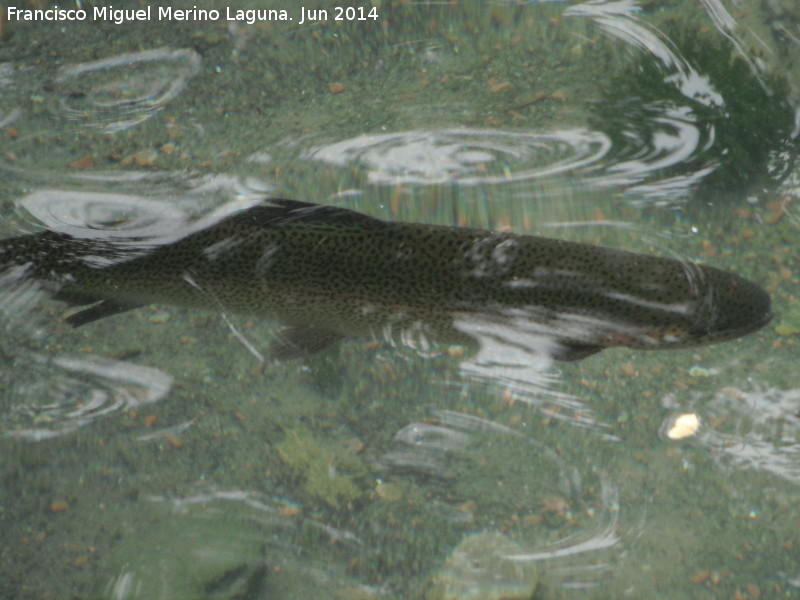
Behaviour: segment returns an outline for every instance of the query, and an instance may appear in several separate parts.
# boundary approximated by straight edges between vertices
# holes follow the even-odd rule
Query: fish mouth
[[[775,315],[770,308],[756,320],[741,328],[734,332],[731,331],[732,337],[739,337],[753,333],[761,329],[771,322]]]
[[[765,326],[775,317],[775,314],[770,307],[764,314],[761,321],[756,325],[754,330],[760,329]]]
[[[771,309],[764,313],[761,319],[745,332],[747,334],[755,332],[762,329],[772,321],[775,316],[775,314]]]
[[[716,331],[716,335],[712,332],[711,338],[721,340],[744,336],[757,331],[761,329],[771,322],[775,315],[772,309],[771,300],[767,294],[759,288],[757,288],[758,294],[751,304],[743,309],[738,307],[741,311],[734,310],[733,313],[741,315],[743,312],[747,317],[743,317],[735,318],[734,322],[723,323],[717,322],[718,327]]]
[[[761,305],[760,317],[753,322],[751,331],[755,331],[764,327],[774,318],[775,314],[772,305],[771,298],[767,292],[761,288],[757,286],[758,298],[755,303]]]
[[[771,298],[767,291],[758,285],[735,275],[719,272],[708,267],[707,271],[711,280],[702,307],[694,316],[694,322],[689,331],[689,337],[699,344],[712,344],[745,336],[764,328],[774,317]]]

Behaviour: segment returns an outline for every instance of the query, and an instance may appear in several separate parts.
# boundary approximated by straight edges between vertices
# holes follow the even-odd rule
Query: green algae
[[[782,336],[791,336],[800,333],[800,302],[795,300],[789,303],[787,307],[782,311],[780,321],[775,328],[775,332]]]
[[[344,446],[338,446],[328,438],[315,439],[308,430],[294,429],[286,432],[285,439],[275,447],[281,458],[303,481],[303,487],[308,494],[334,508],[338,508],[343,504],[362,497],[363,491],[354,481],[367,470],[352,449]]]

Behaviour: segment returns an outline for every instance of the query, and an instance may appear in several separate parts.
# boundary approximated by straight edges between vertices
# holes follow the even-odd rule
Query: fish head
[[[770,295],[757,284],[735,274],[704,266],[702,268],[704,283],[702,306],[697,312],[695,322],[689,334],[701,343],[712,343],[737,338],[759,330],[771,321],[773,315]]]

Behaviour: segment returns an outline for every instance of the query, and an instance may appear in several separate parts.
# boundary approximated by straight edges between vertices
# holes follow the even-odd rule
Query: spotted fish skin
[[[759,286],[737,275],[696,263],[559,240],[476,229],[384,221],[347,209],[288,200],[270,200],[171,243],[151,248],[111,239],[82,239],[54,231],[0,241],[0,266],[25,268],[24,276],[44,283],[61,299],[78,306],[98,302],[66,319],[77,326],[140,305],[159,302],[220,310],[279,319],[290,333],[286,347],[275,351],[276,356],[290,357],[319,349],[339,338],[357,335],[397,338],[415,336],[425,340],[476,346],[484,336],[502,336],[504,343],[518,343],[515,332],[548,340],[549,354],[558,359],[580,359],[611,345],[651,349],[702,345],[740,337],[764,326],[772,317],[770,298]]]

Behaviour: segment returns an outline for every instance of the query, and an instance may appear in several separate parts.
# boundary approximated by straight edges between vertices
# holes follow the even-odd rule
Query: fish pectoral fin
[[[280,331],[270,345],[269,352],[270,359],[286,360],[305,357],[325,349],[342,339],[342,334],[336,332],[309,326],[290,326]]]
[[[103,299],[88,307],[71,314],[64,319],[68,323],[74,327],[78,327],[97,320],[142,306],[142,304],[138,303],[107,299]]]
[[[552,353],[552,358],[556,360],[565,361],[575,361],[582,360],[604,349],[604,347],[595,345],[570,342],[558,342]]]

